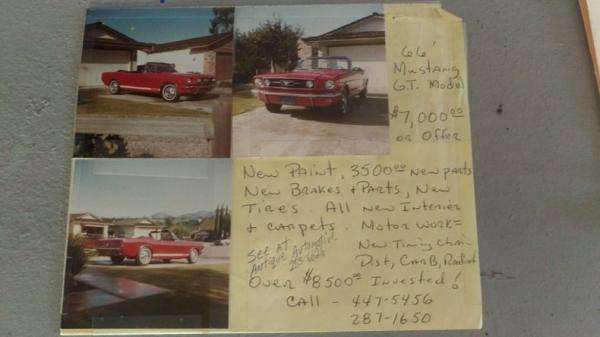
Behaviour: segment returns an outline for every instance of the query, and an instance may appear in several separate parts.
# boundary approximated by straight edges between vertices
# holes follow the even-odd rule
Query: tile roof
[[[219,47],[229,42],[233,41],[233,33],[229,32],[227,33],[223,33],[188,39],[170,42],[167,43],[153,44],[148,48],[144,49],[145,52],[152,53],[175,50],[188,49],[188,48],[204,50],[211,50]]]
[[[175,41],[164,43],[150,43],[140,42],[108,26],[101,22],[96,22],[85,25],[84,42],[84,47],[103,49],[115,49],[138,50],[142,50],[148,53],[152,53],[191,48],[201,51],[215,49],[233,41],[233,32],[209,35],[200,37]],[[100,30],[114,38],[112,39],[92,36],[92,30]]]

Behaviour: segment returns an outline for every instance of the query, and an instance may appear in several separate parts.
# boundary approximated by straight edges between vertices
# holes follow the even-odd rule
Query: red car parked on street
[[[139,65],[137,71],[128,71],[106,72],[102,73],[101,78],[102,82],[107,86],[111,94],[118,94],[123,90],[138,92],[159,93],[166,102],[174,102],[181,96],[201,96],[214,88],[216,84],[216,80],[214,76],[198,73],[177,73],[173,64],[163,63],[147,63],[144,65]]]
[[[312,57],[301,61],[292,72],[280,72],[260,74],[253,77],[254,90],[253,91],[258,98],[265,103],[266,109],[271,112],[280,112],[282,105],[289,105],[307,107],[332,107],[336,113],[343,115],[348,112],[348,102],[351,97],[358,96],[362,98],[366,97],[368,81],[363,69],[357,67],[353,67],[350,59],[346,57]]]
[[[162,259],[163,262],[169,262],[173,259],[187,259],[189,263],[196,263],[205,246],[201,242],[180,240],[176,235],[167,230],[160,231],[151,231],[148,237],[136,238],[121,238],[98,240],[96,243],[96,250],[99,256],[109,256],[114,264],[118,264],[124,261],[124,258],[135,259],[138,265],[146,265],[150,263],[153,258]]]

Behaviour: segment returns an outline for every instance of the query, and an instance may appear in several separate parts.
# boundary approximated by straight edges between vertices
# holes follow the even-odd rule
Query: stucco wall
[[[85,48],[82,52],[81,62],[79,66],[79,70],[78,85],[84,87],[99,87],[103,86],[101,79],[101,74],[104,72],[109,72],[121,70],[132,70],[133,61],[131,52],[126,50],[113,50],[91,49]]]

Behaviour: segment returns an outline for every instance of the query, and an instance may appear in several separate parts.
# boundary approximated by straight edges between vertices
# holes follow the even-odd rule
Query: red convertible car
[[[204,248],[203,243],[192,241],[186,241],[178,239],[174,234],[167,230],[160,231],[151,231],[148,237],[136,238],[123,238],[98,240],[96,243],[96,250],[99,256],[109,256],[114,264],[119,264],[126,258],[135,259],[138,265],[146,265],[150,263],[153,258],[161,259],[165,262],[169,262],[173,259],[187,259],[189,263],[196,263]]]
[[[137,71],[128,71],[106,72],[102,73],[101,78],[102,82],[107,86],[110,94],[118,94],[123,90],[151,93],[159,93],[166,102],[174,102],[181,96],[201,96],[215,87],[216,81],[215,77],[209,75],[198,73],[177,73],[173,64],[163,63],[146,63],[148,64],[138,66]]]
[[[260,74],[253,77],[254,89],[253,91],[258,98],[265,103],[266,109],[271,112],[280,112],[282,105],[289,105],[307,107],[332,107],[339,115],[347,114],[349,98],[356,96],[366,98],[368,79],[361,68],[353,67],[350,59],[346,57],[313,57],[301,61],[295,70],[288,72],[280,72]]]

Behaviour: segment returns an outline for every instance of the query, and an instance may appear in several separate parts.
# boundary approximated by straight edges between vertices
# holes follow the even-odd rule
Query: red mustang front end
[[[181,96],[200,96],[213,89],[216,84],[216,80],[214,76],[198,73],[177,73],[173,64],[163,63],[146,63],[148,64],[138,66],[138,70],[132,72],[128,71],[106,72],[102,73],[101,79],[108,89],[111,94],[118,94],[124,91],[153,93],[160,94],[165,101],[171,102],[175,101]]]
[[[253,78],[254,92],[258,99],[264,102],[267,109],[272,112],[280,112],[282,105],[288,105],[314,108],[325,107],[332,107],[337,113],[342,115],[348,113],[348,104],[349,98],[355,96],[366,97],[368,80],[365,75],[363,70],[359,68],[352,68],[350,59],[343,57],[316,57],[303,60],[294,71],[270,73],[257,75]]]

